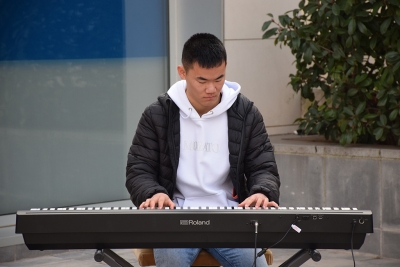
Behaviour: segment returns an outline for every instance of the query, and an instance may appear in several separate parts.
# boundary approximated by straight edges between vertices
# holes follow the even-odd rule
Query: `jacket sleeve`
[[[253,105],[251,113],[254,116],[249,116],[250,121],[246,122],[252,124],[247,126],[251,128],[248,146],[247,145],[245,160],[245,173],[247,180],[247,186],[250,195],[257,193],[263,193],[268,197],[270,201],[274,201],[279,204],[279,194],[280,180],[272,146],[269,139],[263,120],[262,116],[258,109]]]
[[[128,155],[126,171],[126,187],[130,194],[132,202],[138,207],[141,203],[155,194],[160,192],[168,194],[166,189],[160,185],[158,181],[160,153],[160,148],[156,128],[156,126],[152,117],[151,106],[144,111],[140,120],[131,146]]]

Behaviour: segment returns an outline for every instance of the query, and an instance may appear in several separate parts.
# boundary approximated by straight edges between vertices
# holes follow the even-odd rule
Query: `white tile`
[[[298,8],[298,1],[290,0],[228,0],[224,2],[224,28],[225,40],[234,39],[261,39],[263,33],[261,29],[264,22],[271,19],[265,14],[272,13],[275,19],[278,21],[278,16],[283,14],[288,11]],[[271,24],[270,28],[272,28]]]
[[[301,116],[301,107],[300,94],[295,93],[292,88],[288,83],[290,81],[289,74],[295,72],[295,66],[291,64],[295,59],[287,46],[281,49],[273,44],[273,40],[232,40],[225,43],[228,55],[227,74],[227,80],[238,82],[242,87],[242,93],[252,100],[261,112],[267,127],[280,127],[288,133],[293,132],[293,127],[287,130],[288,126],[292,126],[295,119]],[[275,132],[272,134],[279,134],[279,132]]]

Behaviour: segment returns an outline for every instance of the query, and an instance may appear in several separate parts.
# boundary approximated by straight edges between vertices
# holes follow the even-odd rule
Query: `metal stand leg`
[[[279,266],[280,267],[296,267],[300,266],[311,258],[313,261],[317,262],[321,260],[321,255],[317,250],[307,249],[302,249],[286,261]]]
[[[104,249],[100,250],[97,250],[95,253],[94,258],[96,262],[100,262],[103,261],[108,265],[112,267],[133,267],[133,266],[110,249]]]

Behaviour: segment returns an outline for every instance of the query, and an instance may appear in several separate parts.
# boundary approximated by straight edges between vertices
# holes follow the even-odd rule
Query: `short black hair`
[[[212,68],[220,66],[222,63],[227,62],[227,56],[225,48],[223,44],[217,37],[212,34],[208,33],[197,33],[192,36],[188,39],[184,45],[182,53],[182,63],[186,71],[193,67],[193,63],[197,62],[201,68]]]

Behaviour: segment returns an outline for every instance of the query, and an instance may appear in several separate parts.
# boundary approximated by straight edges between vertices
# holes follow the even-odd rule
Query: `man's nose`
[[[215,85],[213,84],[215,83],[209,82],[211,83],[207,83],[206,86],[206,93],[213,93],[217,91],[215,90],[217,90]]]

